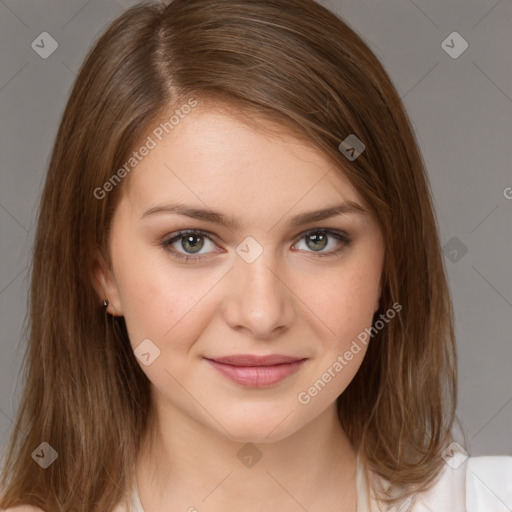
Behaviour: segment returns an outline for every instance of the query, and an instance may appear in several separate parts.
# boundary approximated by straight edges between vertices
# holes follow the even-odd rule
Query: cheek
[[[134,245],[120,244],[117,248],[117,257],[115,262],[116,276],[124,316],[131,343],[134,348],[144,339],[148,338],[155,342],[163,351],[172,339],[173,350],[179,350],[194,339],[193,333],[201,329],[196,311],[203,311],[207,304],[202,301],[213,284],[214,279],[205,279],[177,267],[173,267],[154,247],[141,247],[137,250],[133,250]],[[189,336],[183,337],[182,332],[187,332]]]
[[[379,292],[380,269],[379,262],[374,258],[361,256],[350,265],[340,267],[339,271],[330,274],[331,279],[320,280],[318,288],[319,292],[311,295],[308,304],[313,311],[318,312],[316,339],[318,343],[316,357],[297,397],[298,402],[311,408],[307,413],[314,416],[318,414],[344,391],[353,379],[360,367],[368,348],[374,311]]]
[[[335,270],[318,275],[313,289],[311,287],[313,280],[308,280],[309,290],[303,290],[303,296],[308,297],[307,304],[316,315],[323,334],[322,339],[328,350],[342,350],[366,328],[371,326],[375,309],[379,296],[379,284],[381,272],[381,262],[378,252],[366,251],[360,251],[347,260],[346,264],[340,266]]]

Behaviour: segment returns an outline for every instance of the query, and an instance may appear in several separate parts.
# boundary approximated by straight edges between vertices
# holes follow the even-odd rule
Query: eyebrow
[[[231,230],[235,230],[240,229],[242,225],[240,219],[223,213],[204,208],[200,208],[184,204],[167,204],[169,205],[156,206],[149,209],[142,215],[141,219],[150,216],[160,214],[174,214],[186,216],[191,218],[215,223],[223,226]],[[299,226],[327,219],[335,216],[347,214],[352,214],[364,216],[368,214],[368,210],[359,204],[352,201],[346,201],[339,204],[328,207],[323,209],[310,211],[299,214],[290,219],[289,223],[294,226]]]

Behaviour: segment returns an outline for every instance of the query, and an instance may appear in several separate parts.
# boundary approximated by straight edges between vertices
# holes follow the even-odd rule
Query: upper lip
[[[234,355],[222,357],[206,358],[220,363],[233,365],[236,366],[267,366],[286,363],[290,363],[302,360],[307,358],[274,354],[262,356],[247,354],[241,354],[239,355]]]

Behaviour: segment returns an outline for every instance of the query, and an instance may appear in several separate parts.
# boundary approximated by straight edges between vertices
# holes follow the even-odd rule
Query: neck
[[[164,509],[199,511],[206,509],[211,512],[241,509],[247,512],[266,510],[271,502],[272,508],[285,511],[299,510],[299,505],[309,511],[356,511],[356,453],[339,422],[335,403],[313,420],[286,438],[270,443],[254,443],[237,442],[192,420],[189,416],[167,408],[157,409],[156,425],[152,426],[140,450],[136,470],[139,495],[146,512],[151,512]]]

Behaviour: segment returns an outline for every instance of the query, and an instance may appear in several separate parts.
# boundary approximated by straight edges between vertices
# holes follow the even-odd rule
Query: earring
[[[106,298],[103,302],[103,306],[106,310],[107,306],[108,308],[109,302]]]

